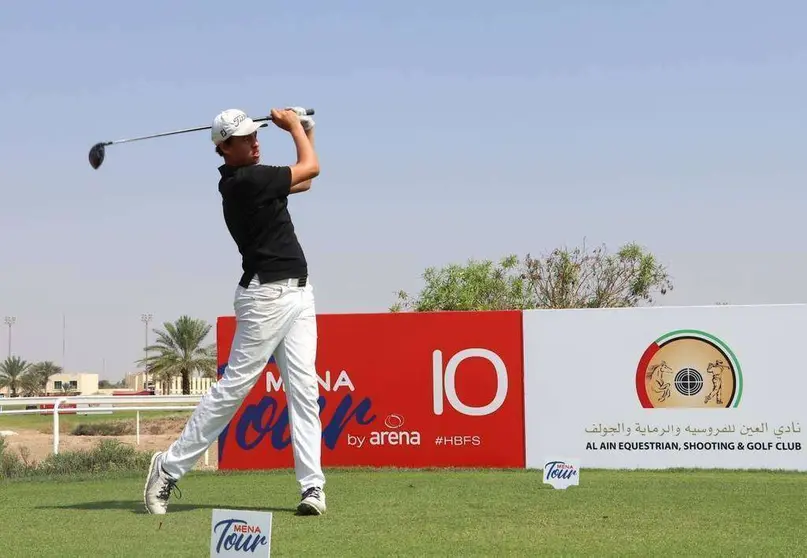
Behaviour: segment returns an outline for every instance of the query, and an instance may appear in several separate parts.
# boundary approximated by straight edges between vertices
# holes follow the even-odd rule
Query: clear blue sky
[[[804,247],[807,105],[807,4],[794,0],[510,1],[372,2],[241,2],[228,11],[221,2],[50,2],[32,0],[7,4],[0,19],[3,119],[0,218],[0,315],[16,315],[12,349],[28,360],[62,360],[62,314],[66,315],[66,369],[120,378],[140,356],[144,334],[139,314],[152,311],[158,324],[184,313],[211,321],[230,313],[241,261],[221,219],[215,155],[207,131],[110,147],[103,167],[95,172],[86,161],[89,147],[96,142],[209,124],[218,111],[235,106],[257,116],[276,106],[301,105],[315,108],[322,173],[309,193],[292,197],[291,211],[309,261],[320,312],[386,311],[397,289],[417,290],[424,267],[515,253],[541,253],[561,244],[606,243],[610,248],[635,239],[659,255],[674,276],[676,288],[664,304],[803,302],[807,270]],[[264,162],[284,164],[294,159],[289,136],[273,128],[261,132]],[[6,328],[0,332],[0,356],[6,357]]]

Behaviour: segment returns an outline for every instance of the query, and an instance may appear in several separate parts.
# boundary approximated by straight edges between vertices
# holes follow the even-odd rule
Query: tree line
[[[10,397],[16,397],[20,395],[26,397],[33,397],[43,395],[47,392],[47,385],[50,377],[62,373],[62,368],[50,361],[45,361],[33,363],[22,359],[17,356],[8,356],[0,365],[0,389],[8,388]],[[64,386],[63,392],[69,395],[69,386]]]
[[[401,290],[397,293],[396,302],[388,309],[392,312],[472,311],[628,307],[654,303],[656,295],[664,295],[674,288],[668,271],[654,255],[636,243],[627,243],[611,254],[604,245],[589,248],[584,244],[580,247],[560,247],[536,258],[528,254],[523,260],[515,255],[509,255],[496,262],[489,260],[470,260],[465,264],[450,264],[440,268],[427,268],[422,276],[425,285],[415,296]],[[196,375],[216,379],[217,359],[215,344],[203,344],[213,325],[184,314],[174,322],[165,322],[162,329],[153,329],[157,341],[145,348],[148,356],[135,362],[142,366],[152,381],[166,387],[177,377],[181,377],[182,393],[189,394],[191,378]],[[9,357],[0,366],[0,388],[9,387],[11,394],[35,395],[43,392],[51,375],[62,373],[61,368],[50,362],[30,364],[17,357]]]
[[[664,295],[673,289],[673,283],[667,270],[654,255],[636,243],[627,243],[611,254],[603,244],[590,249],[584,244],[575,248],[560,247],[536,258],[528,254],[523,260],[515,255],[509,255],[496,262],[489,260],[470,260],[465,264],[452,264],[439,268],[427,268],[423,275],[424,287],[414,296],[404,291],[397,292],[397,301],[389,308],[391,312],[410,311],[465,311],[634,307],[644,303],[653,304],[657,295]]]

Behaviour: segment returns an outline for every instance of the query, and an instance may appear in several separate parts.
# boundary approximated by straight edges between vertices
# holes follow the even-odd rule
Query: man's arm
[[[299,193],[307,191],[310,189],[313,178],[307,180],[298,184],[293,184],[291,188],[290,193],[291,194]],[[309,141],[313,150],[314,146],[314,129],[313,127],[308,130],[304,132]]]
[[[250,191],[255,203],[262,204],[269,200],[287,196],[299,189],[301,184],[309,183],[306,189],[310,188],[310,181],[319,174],[319,163],[312,144],[297,114],[291,110],[282,110],[273,109],[271,113],[273,118],[273,123],[282,129],[289,132],[295,144],[297,153],[297,161],[294,165],[281,166],[251,165],[246,167],[241,171],[248,175],[254,189]]]
[[[302,183],[309,182],[309,186],[312,179],[319,175],[320,170],[317,156],[312,144],[296,114],[290,111],[286,112],[291,115],[288,123],[274,115],[275,111],[272,112],[276,123],[282,127],[287,124],[288,130],[294,141],[297,153],[297,163],[290,166],[291,176],[291,190]]]

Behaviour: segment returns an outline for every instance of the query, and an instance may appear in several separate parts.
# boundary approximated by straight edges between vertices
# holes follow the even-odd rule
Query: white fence
[[[145,396],[81,396],[59,397],[28,397],[0,398],[0,427],[5,416],[51,413],[53,418],[53,453],[58,455],[60,436],[59,428],[60,414],[65,413],[84,415],[121,412],[136,412],[136,444],[140,443],[140,412],[159,411],[194,410],[203,395],[171,395],[165,396],[147,395]],[[210,461],[207,450],[204,456],[205,466]],[[23,409],[8,410],[9,407],[23,407]],[[42,406],[52,406],[49,408],[42,408]],[[71,407],[64,407],[65,403]]]

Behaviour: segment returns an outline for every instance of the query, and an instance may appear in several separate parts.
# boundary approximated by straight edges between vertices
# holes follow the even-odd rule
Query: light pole
[[[4,316],[4,322],[8,327],[8,357],[11,357],[12,352],[12,327],[16,322],[16,316]]]
[[[144,324],[145,343],[144,348],[145,356],[147,360],[148,357],[148,332],[149,324],[153,317],[152,313],[145,313],[141,315],[141,320]],[[148,390],[148,366],[146,362],[144,362],[144,388]]]
[[[66,372],[66,317],[63,313],[62,328],[62,370]]]

